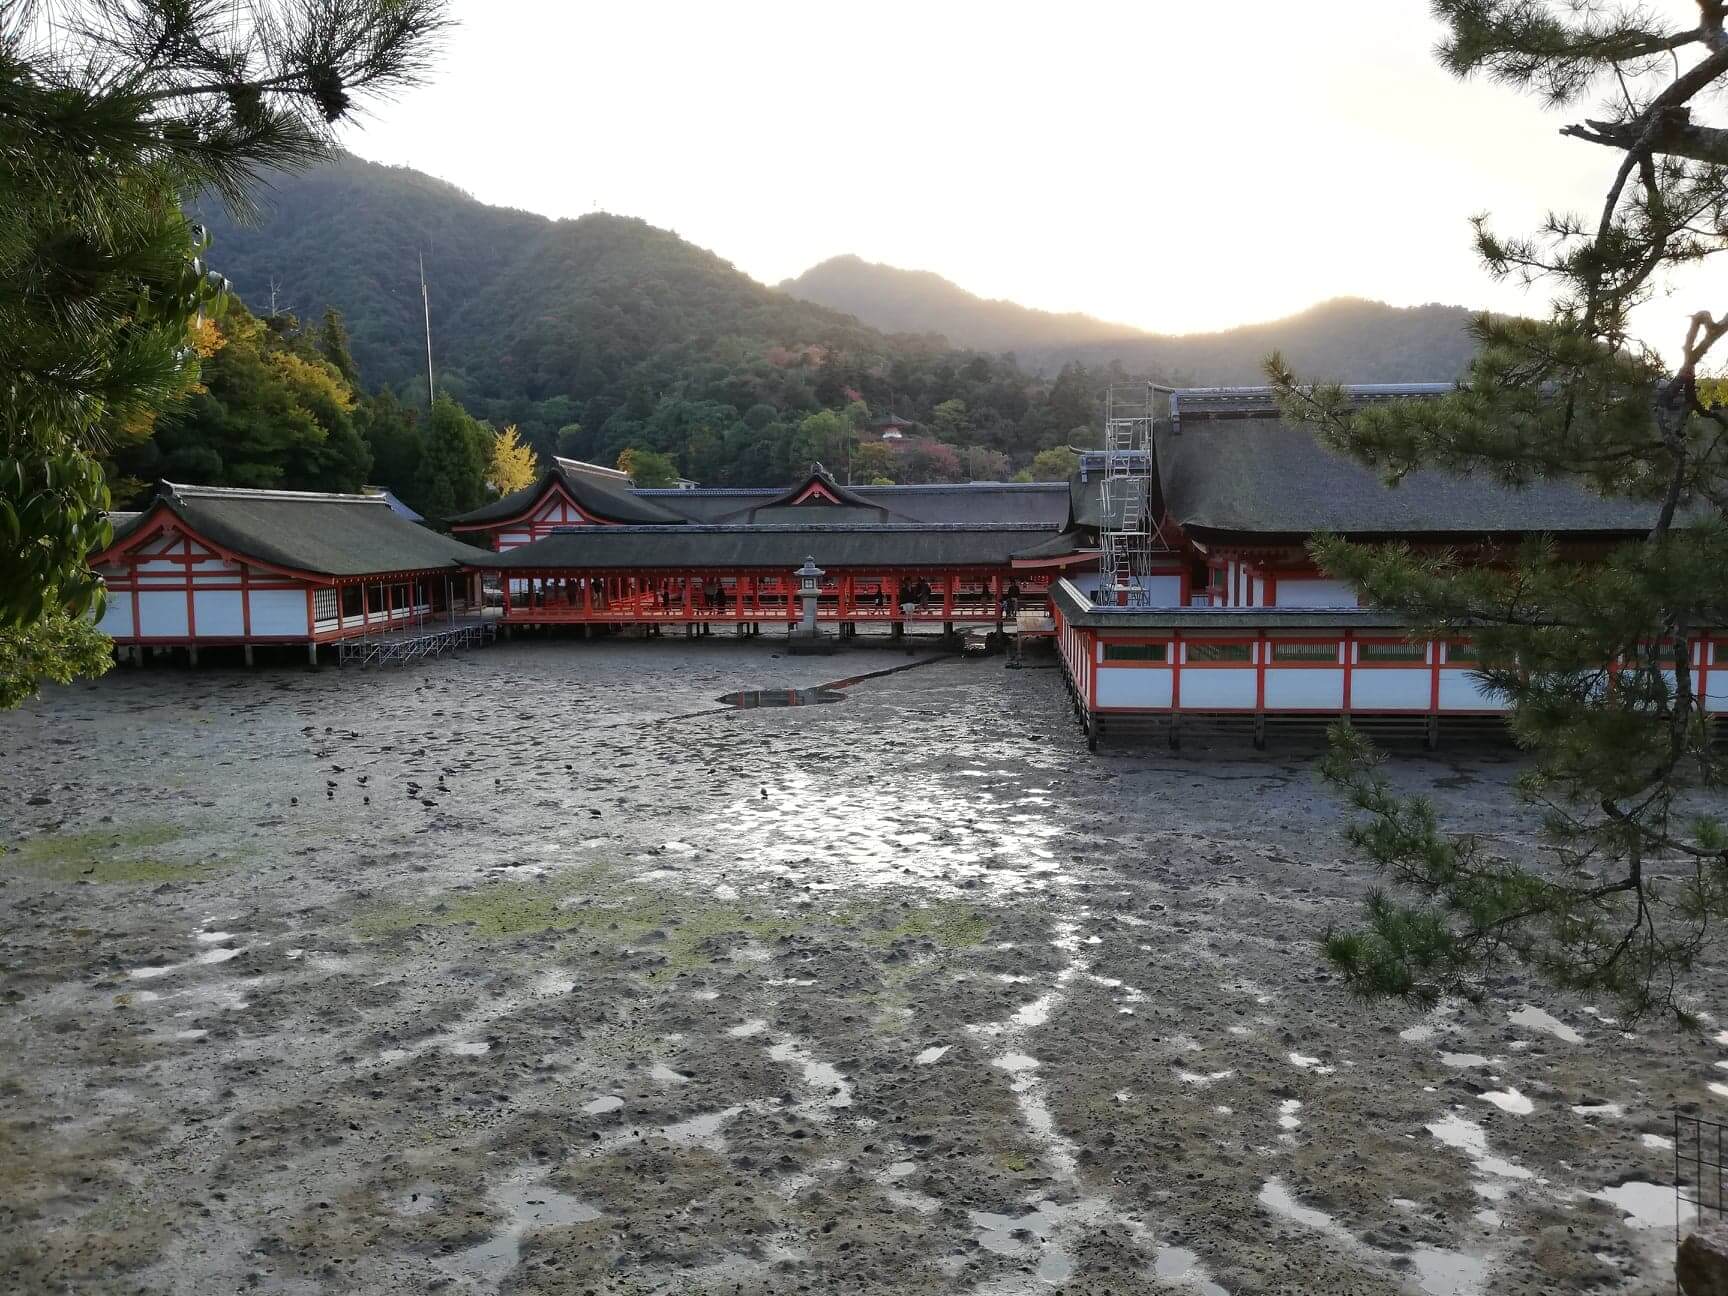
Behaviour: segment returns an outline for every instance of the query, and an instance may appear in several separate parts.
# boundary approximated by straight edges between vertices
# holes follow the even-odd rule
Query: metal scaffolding
[[[1106,394],[1104,427],[1100,541],[1101,553],[1099,600],[1124,606],[1150,605],[1149,583],[1152,553],[1156,543],[1156,521],[1151,515],[1152,435],[1157,419],[1167,417],[1170,389],[1148,383],[1111,385]]]

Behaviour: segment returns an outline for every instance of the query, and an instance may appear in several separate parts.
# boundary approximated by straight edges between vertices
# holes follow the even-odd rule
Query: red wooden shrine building
[[[109,598],[99,627],[123,648],[237,645],[247,649],[260,644],[305,644],[315,661],[318,645],[427,618],[467,611],[475,602],[477,577],[464,566],[472,548],[406,519],[381,495],[349,495],[204,487],[162,483],[157,496],[141,512],[119,520],[111,543],[90,560],[105,582]]]
[[[852,632],[873,623],[895,628],[999,624],[1010,593],[1033,598],[1046,591],[1052,574],[1093,561],[1083,533],[1072,526],[1070,490],[1059,484],[984,483],[938,487],[845,487],[818,469],[788,490],[683,490],[633,493],[657,514],[650,520],[622,521],[626,509],[560,467],[517,496],[459,518],[456,527],[487,536],[495,552],[475,563],[498,574],[504,625],[732,625],[749,630],[798,618],[792,574],[809,557],[825,570],[817,617]],[[539,539],[523,540],[532,525],[546,529]],[[560,526],[550,520],[575,512],[578,520]]]

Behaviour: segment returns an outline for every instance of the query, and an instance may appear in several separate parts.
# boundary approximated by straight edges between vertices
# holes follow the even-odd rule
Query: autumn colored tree
[[[522,443],[516,425],[510,425],[499,431],[493,439],[488,474],[491,485],[501,496],[533,484],[540,472],[533,449]]]

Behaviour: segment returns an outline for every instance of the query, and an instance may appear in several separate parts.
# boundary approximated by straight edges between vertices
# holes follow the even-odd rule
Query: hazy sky
[[[1363,295],[1401,304],[1437,301],[1534,311],[1541,299],[1487,279],[1469,248],[1468,216],[1487,210],[1505,232],[1530,230],[1550,207],[1595,211],[1619,154],[1556,135],[1567,116],[1485,81],[1459,82],[1441,72],[1430,53],[1438,31],[1423,0],[1288,0],[978,3],[944,0],[794,3],[522,0],[454,0],[459,26],[432,84],[378,110],[347,142],[363,157],[413,166],[456,183],[483,201],[565,217],[603,208],[672,229],[769,284],[838,253],[942,273],[973,292],[1170,331],[1191,331],[1280,316],[1334,295]],[[1645,309],[1643,328],[1666,349],[1690,311],[1706,304],[1696,286]],[[1663,0],[1658,6],[1687,17],[1688,0]]]

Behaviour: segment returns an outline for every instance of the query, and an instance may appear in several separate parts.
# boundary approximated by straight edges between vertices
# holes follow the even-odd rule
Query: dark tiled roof
[[[479,550],[408,520],[394,511],[384,497],[191,486],[164,482],[158,486],[158,498],[123,530],[116,528],[116,542],[147,525],[157,509],[167,509],[199,535],[236,554],[271,565],[314,574],[336,576],[452,568],[472,558]]]
[[[1067,529],[1013,554],[1014,559],[1028,560],[1064,557],[1078,554],[1084,551],[1096,551],[1096,540],[1087,533],[1074,529]]]
[[[560,466],[549,469],[533,484],[476,509],[449,519],[452,526],[465,527],[506,521],[524,514],[555,484],[561,484],[584,511],[607,522],[626,524],[677,524],[685,521],[684,517],[623,487],[578,470],[568,470]]]
[[[1032,526],[1061,526],[1068,518],[1067,486],[1062,483],[975,482],[881,486],[853,486],[846,488],[853,497],[872,506],[881,506],[904,521],[940,524],[1006,524]],[[729,519],[784,494],[775,488],[704,488],[689,490],[666,488],[638,489],[634,494],[696,522],[716,522]]]
[[[1166,506],[1177,523],[1192,534],[1300,537],[1324,531],[1358,535],[1472,536],[1532,533],[1611,535],[1646,532],[1656,512],[1653,504],[1605,499],[1568,483],[1538,482],[1520,491],[1483,478],[1424,471],[1412,474],[1396,487],[1387,487],[1370,468],[1320,445],[1311,429],[1265,416],[1192,420],[1184,417],[1178,429],[1161,428],[1156,437],[1156,473]]]
[[[907,521],[882,505],[865,499],[852,489],[841,485],[825,471],[816,471],[788,490],[718,519],[721,523],[778,524],[840,524],[865,525]]]
[[[783,570],[798,568],[808,555],[825,568],[900,567],[938,565],[980,566],[1005,565],[1014,554],[1052,538],[1052,530],[1014,527],[897,525],[877,526],[715,526],[694,524],[678,528],[622,526],[569,528],[531,544],[497,554],[475,552],[475,564],[508,569],[550,569],[759,568]]]
[[[1083,481],[1077,474],[1069,482],[1070,526],[1095,530],[1104,525],[1103,476],[1091,475]],[[1114,507],[1115,516],[1119,521],[1127,510],[1127,499],[1118,499]],[[1141,483],[1134,488],[1142,493],[1146,492],[1150,483],[1141,478]]]

